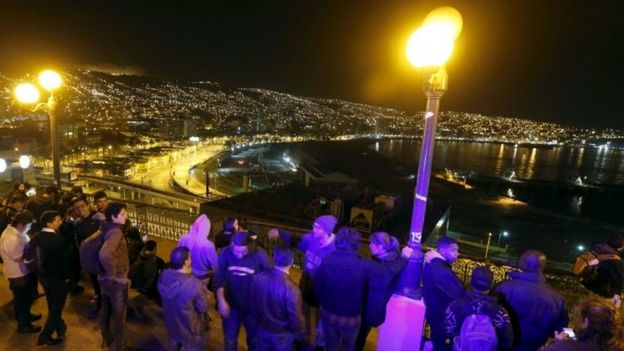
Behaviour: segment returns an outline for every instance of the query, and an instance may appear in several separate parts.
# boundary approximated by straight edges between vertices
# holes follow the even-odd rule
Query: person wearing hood
[[[513,351],[534,351],[543,345],[557,331],[561,331],[568,323],[568,315],[565,299],[551,287],[547,284],[543,272],[546,262],[546,255],[536,250],[528,250],[519,257],[518,265],[521,271],[509,273],[511,280],[505,281],[498,286],[497,290],[503,300],[503,305],[507,307],[511,317],[513,325],[519,327],[514,329],[515,337]]]
[[[183,246],[179,246],[173,250],[170,256],[171,268],[162,272],[157,286],[161,296],[165,324],[170,340],[168,350],[175,350],[196,351],[205,350],[207,342],[207,335],[209,323],[207,312],[209,308],[208,291],[203,283],[192,274],[192,257],[189,249]]]
[[[123,229],[128,215],[125,204],[120,202],[112,202],[105,208],[105,215],[107,222],[103,224],[101,229],[104,236],[104,242],[99,252],[99,258],[103,271],[98,276],[102,297],[102,305],[99,317],[99,322],[103,340],[103,347],[107,347],[111,350],[120,351],[125,348],[125,320],[128,301],[128,294],[129,282],[128,278],[129,268],[129,260],[127,244],[124,238]]]
[[[466,294],[464,286],[452,270],[452,264],[457,261],[459,254],[459,248],[457,242],[454,238],[447,236],[442,236],[438,239],[437,246],[437,250],[428,251],[425,257],[425,263],[423,273],[423,295],[426,307],[425,316],[431,328],[431,340],[434,346],[435,351],[448,351],[452,350],[452,344],[450,339],[446,335],[444,316],[448,305],[453,301],[463,298]]]
[[[178,243],[178,247],[186,247],[190,250],[192,266],[192,272],[194,276],[207,283],[209,277],[217,270],[218,262],[216,249],[214,243],[208,239],[208,235],[211,229],[211,223],[208,217],[203,213],[194,222],[187,234],[181,237]]]
[[[378,327],[384,322],[386,315],[386,306],[395,289],[398,278],[408,260],[401,255],[398,239],[385,232],[375,232],[370,237],[370,243],[369,245],[373,259],[372,264],[375,268],[368,282],[367,290],[365,296],[365,304],[362,316],[362,323],[356,339],[356,350],[363,350],[366,342],[367,337],[373,327]]]

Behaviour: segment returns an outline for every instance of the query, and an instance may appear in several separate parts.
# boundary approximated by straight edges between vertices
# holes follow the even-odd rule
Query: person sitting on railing
[[[570,329],[559,333],[555,331],[555,340],[540,350],[544,351],[620,351],[624,350],[624,337],[622,329],[622,321],[619,321],[614,306],[603,300],[598,298],[587,298],[575,306],[574,311],[576,315],[576,333]]]
[[[565,299],[547,283],[543,273],[546,262],[546,255],[536,250],[528,250],[519,257],[518,265],[521,271],[509,273],[511,280],[505,281],[498,286],[497,290],[501,295],[504,305],[510,313],[515,329],[514,351],[534,351],[540,347],[557,331],[561,331],[568,323],[568,315]]]
[[[624,249],[624,233],[617,233],[612,235],[605,243],[598,243],[593,246],[591,251],[603,256],[611,255],[614,259],[600,259],[597,268],[597,276],[596,280],[583,285],[589,290],[612,303],[619,309],[622,305],[621,296],[624,290],[624,261],[622,261],[621,256]]]
[[[434,351],[439,351],[452,350],[451,340],[446,335],[444,316],[447,308],[451,302],[462,298],[466,295],[466,291],[462,283],[452,270],[452,264],[457,261],[459,254],[459,248],[456,239],[448,236],[442,236],[438,239],[437,246],[437,250],[429,251],[425,256],[425,263],[423,271],[423,295],[426,307],[425,316],[431,328],[431,340],[434,346]]]
[[[215,245],[207,238],[210,232],[211,224],[209,219],[204,213],[195,220],[188,233],[181,237],[178,243],[178,247],[184,246],[190,249],[193,275],[208,284],[209,279],[218,268],[218,260]]]

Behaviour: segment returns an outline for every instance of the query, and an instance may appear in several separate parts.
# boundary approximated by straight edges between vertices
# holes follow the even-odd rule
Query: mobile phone
[[[563,328],[563,332],[569,337],[574,340],[576,339],[576,336],[574,330],[571,328]]]

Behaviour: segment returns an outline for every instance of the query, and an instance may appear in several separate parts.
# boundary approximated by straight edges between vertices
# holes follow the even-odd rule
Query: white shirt
[[[7,278],[19,278],[28,274],[29,272],[22,260],[23,253],[25,245],[31,240],[25,233],[20,233],[16,228],[9,224],[2,234],[0,241],[0,255],[4,262],[3,267],[4,273]]]

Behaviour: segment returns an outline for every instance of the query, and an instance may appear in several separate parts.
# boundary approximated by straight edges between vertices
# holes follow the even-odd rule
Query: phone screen
[[[567,334],[571,339],[576,339],[576,337],[573,329],[571,328],[563,328],[563,332]]]

